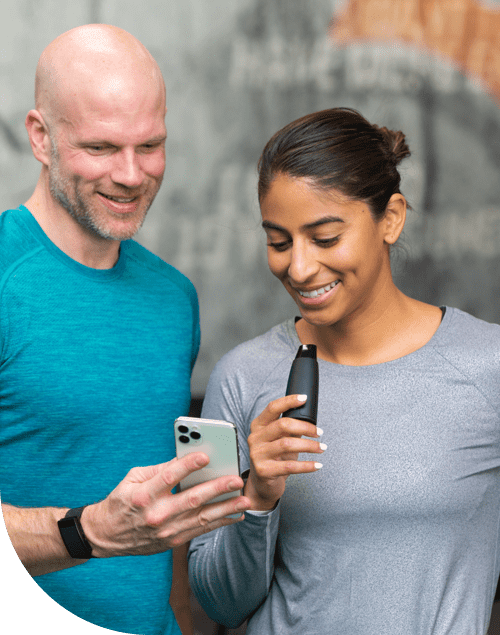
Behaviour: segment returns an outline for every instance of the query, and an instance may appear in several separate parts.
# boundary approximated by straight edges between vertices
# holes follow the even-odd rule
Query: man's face
[[[67,211],[86,231],[101,239],[124,240],[132,237],[140,228],[162,182],[165,165],[165,144],[166,132],[164,120],[165,109],[163,99],[158,95],[141,94],[118,100],[112,96],[108,99],[89,98],[80,100],[67,120],[57,125],[56,134],[51,134],[51,155],[49,167],[49,188],[54,201]]]

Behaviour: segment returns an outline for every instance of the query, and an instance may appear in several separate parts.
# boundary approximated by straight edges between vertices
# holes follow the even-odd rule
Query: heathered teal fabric
[[[485,635],[499,574],[500,466],[500,328],[449,307],[438,330],[428,344],[411,354],[391,362],[371,366],[350,367],[319,360],[319,424],[329,449],[319,459],[325,466],[316,473],[290,476],[279,506],[267,518],[247,515],[245,521],[193,540],[189,563],[192,586],[201,604],[213,618],[233,626],[251,615],[247,635]],[[225,355],[211,375],[202,415],[236,422],[240,439],[242,471],[249,467],[247,439],[251,422],[272,399],[284,396],[290,366],[300,344],[292,319]]]
[[[198,352],[199,340],[198,304],[195,289],[183,275],[132,240],[121,243],[119,262],[110,270],[92,270],[72,260],[50,241],[28,210],[23,206],[0,215],[0,492],[3,502],[29,507],[46,506],[75,507],[101,500],[123,479],[132,467],[163,463],[175,455],[173,428],[174,417],[187,413],[190,401],[190,374]],[[128,633],[176,635],[180,632],[168,603],[171,581],[171,552],[154,556],[94,559],[80,566],[35,578],[39,585],[60,604],[77,615],[106,628]]]

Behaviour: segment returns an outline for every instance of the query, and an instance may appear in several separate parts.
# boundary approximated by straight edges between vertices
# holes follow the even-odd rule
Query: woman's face
[[[367,204],[361,201],[353,201],[334,191],[326,195],[314,190],[305,179],[279,175],[273,181],[267,194],[261,202],[262,218],[268,241],[268,261],[271,272],[280,280],[297,304],[303,317],[308,323],[318,326],[327,326],[379,308],[388,285],[392,284],[389,254],[389,243],[394,242],[388,235],[389,215],[379,222],[375,222]]]

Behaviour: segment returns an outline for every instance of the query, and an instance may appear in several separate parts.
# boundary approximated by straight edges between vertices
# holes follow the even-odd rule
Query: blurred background
[[[265,143],[276,130],[297,117],[316,110],[342,105],[359,109],[370,121],[406,132],[413,155],[402,164],[403,189],[412,206],[404,240],[395,260],[396,278],[407,293],[430,303],[454,305],[486,320],[500,322],[499,290],[500,234],[500,3],[468,0],[237,0],[151,0],[139,3],[128,0],[18,0],[1,9],[0,80],[0,197],[2,209],[22,203],[30,196],[40,168],[32,156],[24,127],[25,114],[33,105],[33,80],[36,63],[43,48],[57,35],[81,23],[100,22],[119,25],[139,38],[158,60],[166,80],[168,96],[167,167],[163,186],[139,235],[140,242],[189,276],[197,288],[201,305],[202,346],[193,378],[193,396],[202,396],[213,365],[225,352],[295,313],[295,305],[267,269],[264,233],[261,229],[256,194],[256,162]]]
[[[41,51],[57,35],[75,26],[95,22],[114,24],[128,30],[145,44],[161,66],[167,85],[167,166],[164,183],[138,239],[141,243],[187,275],[194,282],[201,302],[202,346],[193,377],[194,408],[199,407],[213,365],[226,351],[298,312],[291,299],[267,270],[265,240],[260,224],[256,193],[256,162],[266,141],[280,127],[304,114],[333,106],[353,106],[374,123],[405,131],[413,156],[402,164],[402,190],[412,206],[402,244],[395,254],[393,271],[401,288],[410,295],[435,304],[456,306],[488,321],[500,322],[499,289],[500,231],[500,0],[161,0],[17,0],[0,8],[0,207],[16,207],[30,196],[40,169],[32,156],[24,127],[25,114],[33,105],[34,70]],[[216,633],[218,628],[206,621],[199,632]]]

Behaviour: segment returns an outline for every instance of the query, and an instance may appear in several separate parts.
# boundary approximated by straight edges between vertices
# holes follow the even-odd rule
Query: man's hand
[[[241,496],[217,503],[209,502],[214,498],[224,493],[244,488],[242,479],[235,476],[226,476],[201,484],[179,493],[171,493],[181,480],[190,473],[207,465],[210,459],[203,453],[192,453],[180,459],[173,459],[167,463],[154,466],[134,468],[105,500],[85,508],[81,520],[83,529],[92,547],[94,557],[107,557],[131,555],[146,555],[159,553],[180,545],[201,534],[225,525],[233,524],[242,520],[226,518],[231,514],[245,511],[251,507],[250,499]]]
[[[209,458],[204,453],[192,453],[179,460],[175,459],[167,463],[154,466],[134,468],[106,499],[84,509],[81,521],[84,531],[96,557],[106,557],[132,555],[145,555],[159,553],[180,545],[199,535],[224,525],[233,524],[241,519],[230,519],[225,516],[241,512],[251,507],[250,499],[240,496],[217,503],[209,502],[221,494],[243,488],[243,480],[236,476],[221,477],[176,494],[171,492],[182,479],[190,473],[208,464]],[[65,516],[68,508],[26,508],[14,507],[2,502],[2,510],[9,535],[20,560],[33,577],[83,564],[86,560],[73,559],[69,555],[59,532],[57,521]]]

